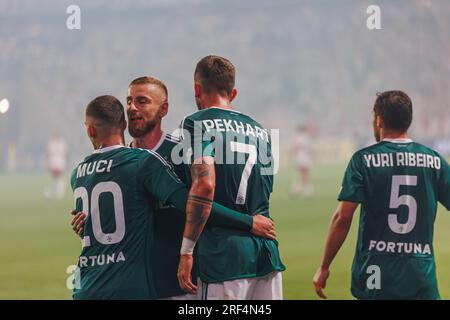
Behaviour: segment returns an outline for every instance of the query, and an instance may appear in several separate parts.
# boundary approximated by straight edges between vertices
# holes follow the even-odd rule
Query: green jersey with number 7
[[[215,161],[216,187],[214,201],[240,212],[251,214],[259,213],[269,217],[269,198],[273,188],[273,175],[274,165],[271,148],[271,139],[267,131],[258,123],[248,116],[234,110],[211,107],[187,116],[181,124],[183,144],[189,144],[192,152],[185,155],[188,163],[202,156],[213,156]],[[277,241],[260,238],[238,230],[219,227],[206,226],[198,242],[197,257],[199,277],[205,282],[212,283],[244,278],[250,278],[263,276],[273,271],[283,271],[286,267],[282,264],[279,254]],[[188,181],[191,173],[187,173]]]
[[[361,211],[357,246],[352,268],[352,294],[359,299],[440,299],[437,283],[433,246],[433,230],[439,201],[450,211],[450,168],[445,159],[436,152],[429,148],[408,139],[384,140],[379,143],[356,152],[353,156],[347,168],[338,200],[361,203]]]

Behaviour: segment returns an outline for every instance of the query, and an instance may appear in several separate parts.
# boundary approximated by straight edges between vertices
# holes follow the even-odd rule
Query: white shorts
[[[239,279],[216,283],[204,283],[199,277],[197,284],[197,299],[200,300],[283,300],[282,285],[282,277],[281,272],[277,271],[273,272],[261,277]]]
[[[197,295],[195,294],[185,294],[183,295],[175,296],[159,299],[160,300],[197,300]]]
[[[66,162],[65,158],[61,157],[52,157],[49,159],[48,166],[51,171],[65,171],[66,167]]]
[[[305,169],[309,169],[312,165],[312,159],[307,155],[300,155],[295,159],[295,163],[298,168]]]

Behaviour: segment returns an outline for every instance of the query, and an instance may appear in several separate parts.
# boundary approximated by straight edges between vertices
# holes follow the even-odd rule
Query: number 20
[[[91,201],[89,201],[89,195],[87,189],[83,187],[79,187],[74,190],[74,194],[75,202],[79,197],[82,201],[82,211],[88,215],[91,214],[92,227],[95,239],[100,243],[106,245],[118,243],[124,238],[125,232],[125,223],[122,190],[117,183],[110,181],[106,182],[100,182],[93,188],[91,196]],[[116,226],[115,232],[111,233],[104,233],[101,226],[99,203],[99,198],[102,193],[111,193],[113,197],[115,222]],[[85,236],[83,240],[83,247],[90,246],[90,236]]]

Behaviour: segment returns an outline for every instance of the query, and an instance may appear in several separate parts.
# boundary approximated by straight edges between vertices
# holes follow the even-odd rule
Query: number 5
[[[394,175],[392,178],[392,182],[390,202],[389,209],[397,209],[402,205],[406,205],[409,209],[407,222],[403,224],[399,223],[396,214],[388,214],[388,222],[389,226],[393,232],[400,234],[405,234],[410,232],[414,227],[416,223],[417,209],[417,203],[413,196],[407,195],[403,195],[399,196],[400,187],[401,185],[412,186],[417,186],[417,176],[401,175]]]

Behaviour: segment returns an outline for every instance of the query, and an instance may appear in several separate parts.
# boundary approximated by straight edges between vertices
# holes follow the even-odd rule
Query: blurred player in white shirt
[[[62,137],[57,134],[54,134],[49,141],[47,147],[47,165],[49,170],[52,177],[52,186],[51,190],[45,190],[45,196],[49,198],[57,198],[59,199],[63,197],[65,192],[65,180],[64,173],[66,169],[67,163],[67,146],[66,142]]]
[[[291,191],[293,194],[297,194],[301,193],[303,196],[308,197],[312,196],[314,189],[310,181],[310,171],[313,163],[311,155],[311,149],[312,139],[310,135],[306,126],[299,126],[294,135],[292,143],[293,150],[294,164],[299,174],[296,180],[292,183]]]

